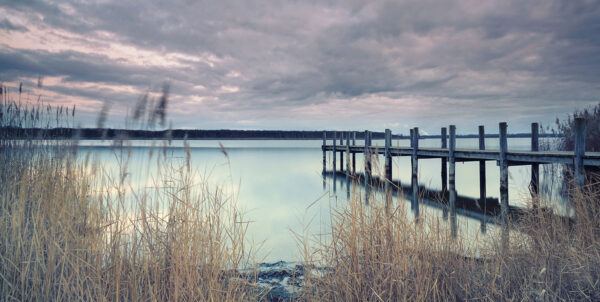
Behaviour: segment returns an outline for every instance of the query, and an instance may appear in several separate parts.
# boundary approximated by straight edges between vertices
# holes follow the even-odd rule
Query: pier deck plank
[[[552,163],[567,164],[573,164],[574,156],[574,151],[538,151],[516,150],[509,150],[506,154],[508,161],[515,164],[548,164]],[[485,150],[457,148],[455,151],[455,157],[457,161],[496,160],[500,159],[500,150]],[[420,158],[448,158],[448,148],[435,148],[419,147],[416,154]],[[585,166],[600,166],[600,152],[586,152],[582,159]],[[411,147],[390,147],[390,152],[392,156],[411,156],[413,151]],[[351,153],[364,153],[365,149],[365,145],[353,145],[348,148]],[[375,147],[370,147],[371,153],[385,154],[385,148]],[[346,151],[347,146],[335,146],[335,151]],[[333,151],[334,146],[330,145],[323,146],[324,151]]]

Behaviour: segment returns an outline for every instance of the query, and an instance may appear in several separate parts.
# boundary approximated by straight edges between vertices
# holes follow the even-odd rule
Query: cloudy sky
[[[124,126],[125,116],[144,92],[157,97],[166,81],[170,84],[169,118],[173,127],[220,129],[392,129],[397,134],[417,125],[427,133],[437,133],[440,126],[456,123],[459,133],[474,133],[480,123],[497,132],[497,122],[507,121],[511,132],[527,131],[531,122],[537,121],[548,124],[574,110],[597,104],[600,100],[600,2],[595,0],[533,1],[482,0],[344,1],[60,1],[0,0],[0,81],[13,90],[23,81],[25,95],[31,100],[42,99],[51,104],[76,105],[81,126],[94,126],[97,113],[106,101],[112,103],[109,123],[114,126]],[[38,77],[43,77],[43,87],[37,87]]]

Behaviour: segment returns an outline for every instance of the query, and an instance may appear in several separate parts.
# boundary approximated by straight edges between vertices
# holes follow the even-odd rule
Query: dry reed
[[[503,246],[501,233],[478,239],[484,248],[476,249],[464,237],[452,238],[449,224],[443,222],[440,217],[423,215],[418,221],[408,218],[403,199],[386,208],[383,194],[372,196],[369,205],[365,205],[359,193],[353,195],[348,205],[332,209],[329,235],[331,240],[304,240],[302,247],[311,246],[304,254],[306,267],[313,267],[312,273],[308,274],[302,298],[309,301],[456,301],[475,300],[498,301],[600,301],[600,207],[596,201],[600,200],[597,184],[591,184],[584,189],[573,193],[572,205],[575,219],[570,220],[560,219],[547,209],[539,208],[510,223],[510,246]]]
[[[9,131],[4,131],[0,142],[0,300],[97,301],[143,300],[226,301],[256,300],[260,295],[240,276],[239,269],[250,266],[250,255],[244,243],[247,225],[232,200],[224,190],[208,186],[190,167],[189,151],[185,162],[174,161],[159,153],[156,161],[158,173],[150,187],[133,187],[127,180],[129,154],[126,141],[116,144],[114,153],[120,166],[117,174],[109,171],[98,162],[77,155],[77,142],[22,138],[13,140]],[[0,110],[2,127],[16,127],[45,125],[56,118],[57,126],[69,112],[38,103],[31,108],[17,102],[10,101],[4,92]]]

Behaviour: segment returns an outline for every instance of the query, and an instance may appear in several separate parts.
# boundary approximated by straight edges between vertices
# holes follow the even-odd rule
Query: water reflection
[[[195,180],[227,191],[246,214],[245,219],[250,222],[248,232],[251,242],[262,243],[259,259],[269,262],[298,259],[297,241],[292,232],[299,234],[323,234],[327,232],[332,209],[345,204],[348,199],[358,195],[367,203],[377,199],[375,195],[382,193],[345,174],[324,173],[320,158],[322,141],[240,141],[222,141],[228,157],[221,152],[218,141],[191,141],[191,165],[199,177]],[[480,232],[495,232],[495,220],[485,215],[493,216],[499,209],[498,200],[499,174],[495,162],[486,162],[487,190],[488,194],[484,209],[476,202],[479,196],[478,173],[479,167],[477,162],[456,164],[456,187],[459,193],[455,215],[443,201],[448,200],[442,189],[439,159],[419,159],[419,195],[422,199],[421,216],[440,216],[454,225],[454,232],[478,238]],[[160,173],[156,162],[156,152],[162,152],[175,163],[185,164],[185,152],[182,141],[175,141],[163,148],[163,141],[131,141],[131,147],[124,154],[110,147],[113,142],[83,141],[79,157],[84,161],[88,150],[105,170],[119,173],[121,165],[127,165],[127,180],[133,188],[152,187]],[[510,204],[516,208],[528,206],[530,169],[526,167],[510,167]],[[386,199],[396,203],[399,197],[398,192],[411,192],[409,185],[411,177],[410,157],[393,157],[393,181],[392,187],[396,187]],[[548,176],[541,172],[540,191],[556,192],[554,180],[560,173]],[[365,166],[363,154],[354,154],[343,159],[357,159],[351,162],[352,170],[362,176]],[[383,162],[379,156],[373,155],[372,170],[373,179],[378,179],[384,175]],[[509,139],[509,149],[526,149],[529,143],[527,139]],[[457,147],[462,148],[476,146],[477,139],[457,139]],[[438,140],[422,140],[419,145],[426,147],[438,147]],[[332,153],[328,152],[325,159],[329,170],[332,165]],[[394,141],[394,145],[407,145],[409,141]],[[373,146],[383,146],[383,141],[373,140]],[[486,143],[488,148],[494,148],[494,141]],[[411,219],[415,215],[406,210]],[[402,200],[411,200],[405,194]],[[561,209],[562,205],[558,204],[556,208]],[[123,161],[125,155],[129,160]]]

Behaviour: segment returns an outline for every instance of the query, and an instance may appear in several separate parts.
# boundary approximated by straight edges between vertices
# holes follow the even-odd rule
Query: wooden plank
[[[539,192],[539,163],[535,163],[531,165],[531,173],[530,190],[532,198],[532,204],[534,208],[539,206],[538,198]],[[531,123],[531,151],[535,152],[539,151],[539,123]]]
[[[485,160],[479,160],[479,188],[480,192],[479,205],[484,211],[487,207],[486,200],[486,164]],[[480,125],[478,128],[479,136],[479,150],[485,150],[485,133],[484,126]]]
[[[502,219],[506,219],[509,213],[508,202],[509,195],[508,194],[508,162],[506,154],[507,152],[507,125],[505,121],[499,124],[500,156],[499,165],[500,163],[500,190],[501,212]]]
[[[574,152],[570,151],[542,151],[534,152],[526,150],[514,150],[510,151],[506,150],[506,157],[510,165],[530,165],[534,163],[543,164],[557,163],[558,164],[573,164]],[[499,160],[499,150],[457,149],[455,151],[455,162],[464,161],[493,160],[495,161]],[[441,148],[419,148],[418,153],[418,158],[448,158],[448,150]],[[583,166],[600,166],[600,152],[586,152],[583,157]],[[391,156],[412,156],[412,148],[408,147],[390,147]],[[365,149],[365,145],[356,145],[350,147],[350,153],[364,153]],[[335,149],[331,144],[324,147],[326,151],[332,151]],[[378,149],[379,154],[385,154],[385,149]],[[346,149],[336,148],[338,152]],[[371,153],[375,152],[375,148],[371,148]]]
[[[412,168],[412,175],[411,179],[412,191],[412,200],[414,204],[413,208],[415,212],[415,216],[419,216],[419,203],[418,180],[418,160],[417,153],[419,142],[419,130],[416,126],[412,132],[412,148],[413,148],[411,164]]]
[[[442,157],[441,160],[441,173],[442,191],[442,195],[443,193],[444,195],[447,190],[448,177],[447,172],[447,158]],[[441,146],[442,150],[447,148],[447,128],[442,126],[441,131]]]
[[[585,120],[582,118],[575,118],[575,134],[574,141],[575,145],[574,156],[574,174],[575,182],[579,187],[583,187],[585,183],[585,177],[583,159],[585,155],[585,135],[586,129]]]
[[[510,165],[529,165],[533,163],[546,164],[554,163],[561,164],[573,164],[574,151],[541,151],[535,152],[524,150],[512,150],[505,153]],[[462,149],[455,149],[455,162],[464,161],[493,160],[495,161],[499,160],[499,150]],[[419,148],[418,153],[418,158],[448,158],[448,150],[440,148]],[[584,166],[600,166],[600,152],[586,152],[583,158],[583,162]],[[412,156],[412,147],[391,147],[390,149],[392,156]],[[364,153],[366,147],[362,145],[350,146],[350,153]],[[332,145],[327,145],[324,150],[329,151],[334,150]],[[385,150],[378,150],[380,154],[384,154]],[[371,148],[371,152],[374,152],[375,148]],[[337,151],[341,151],[338,146]]]

